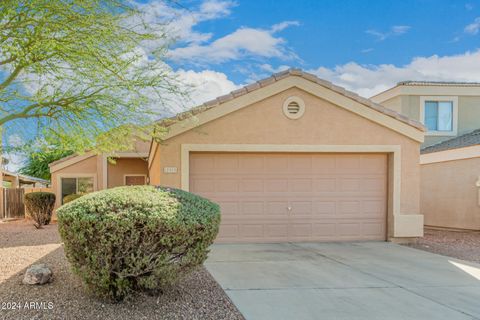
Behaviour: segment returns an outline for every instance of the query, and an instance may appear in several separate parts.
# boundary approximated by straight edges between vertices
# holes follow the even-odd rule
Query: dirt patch
[[[426,229],[423,238],[419,238],[415,243],[408,244],[408,246],[427,251],[464,260],[480,263],[480,232],[462,231],[450,231]]]
[[[63,247],[55,224],[47,226],[43,229],[37,230],[29,223],[22,221],[0,223],[0,319],[142,319],[244,319],[218,284],[202,266],[174,287],[160,295],[154,296],[139,294],[128,301],[116,304],[100,301],[86,293],[80,280],[72,274],[64,254]],[[54,274],[54,282],[43,286],[29,286],[21,284],[25,269],[33,263],[44,263],[51,268]],[[12,311],[13,306],[18,308]]]

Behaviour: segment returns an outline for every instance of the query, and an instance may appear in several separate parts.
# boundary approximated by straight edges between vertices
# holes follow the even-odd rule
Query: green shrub
[[[71,194],[64,197],[63,200],[63,204],[65,204],[72,201],[77,199],[83,196],[85,194],[78,193],[74,193],[76,194]]]
[[[24,202],[27,210],[27,214],[34,220],[34,226],[37,228],[42,228],[43,225],[48,225],[51,220],[52,214],[55,204],[55,194],[48,192],[33,192],[25,194],[24,198]]]
[[[129,186],[110,189],[88,194],[59,208],[57,212],[60,233],[64,242],[66,255],[75,273],[80,276],[88,289],[100,297],[116,300],[121,300],[136,290],[157,291],[170,285],[205,261],[209,247],[217,235],[220,221],[220,210],[218,205],[208,200],[182,190],[150,186]]]

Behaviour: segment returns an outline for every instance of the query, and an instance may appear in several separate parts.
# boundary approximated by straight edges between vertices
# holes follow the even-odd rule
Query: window
[[[457,127],[458,97],[444,96],[434,96],[430,97],[421,97],[421,107],[420,111],[421,115],[420,120],[422,120],[427,130],[427,135],[448,136],[456,135]]]
[[[81,193],[88,193],[94,191],[94,182],[93,177],[81,177],[77,178],[61,178],[61,202],[63,205],[63,200],[65,196],[72,194]]]
[[[453,101],[425,101],[425,125],[429,131],[452,131],[453,123]]]
[[[145,185],[146,183],[146,176],[144,175],[125,175],[125,185],[129,186],[130,185]]]

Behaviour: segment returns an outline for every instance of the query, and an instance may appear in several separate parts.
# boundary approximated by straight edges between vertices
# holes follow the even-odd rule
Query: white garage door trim
[[[190,152],[269,152],[296,153],[301,152],[305,153],[309,152],[314,153],[388,153],[388,197],[387,201],[388,205],[387,216],[387,233],[388,237],[394,236],[393,227],[393,216],[400,213],[401,175],[401,145],[295,145],[261,144],[181,144],[181,189],[189,192],[189,182],[190,170],[189,166],[190,160]]]

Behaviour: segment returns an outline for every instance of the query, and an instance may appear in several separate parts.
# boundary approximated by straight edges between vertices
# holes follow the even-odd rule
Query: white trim
[[[381,103],[397,96],[402,95],[423,96],[421,95],[432,96],[440,95],[447,96],[480,96],[480,85],[472,86],[465,86],[443,85],[398,85],[371,97],[370,96],[370,100],[381,104]]]
[[[429,153],[420,155],[420,164],[426,164],[442,162],[458,160],[480,157],[480,145],[476,145],[467,147],[460,148],[447,150]]]
[[[283,112],[286,117],[293,120],[296,120],[300,118],[304,115],[305,111],[305,104],[303,100],[299,97],[295,96],[292,96],[287,98],[284,102],[283,107]],[[288,107],[291,102],[293,102],[297,103],[299,107],[299,111],[295,114],[293,114],[289,113],[288,108]]]
[[[216,106],[211,108],[196,115],[194,119],[190,118],[177,122],[168,127],[169,131],[163,139],[166,140],[176,136],[201,125],[265,99],[293,87],[299,88],[315,96],[330,102],[349,111],[419,142],[424,142],[424,132],[413,126],[365,105],[344,95],[300,77],[288,77],[275,82],[267,86],[240,96],[234,99],[221,103],[221,107]]]
[[[140,176],[144,177],[144,183],[147,184],[147,175],[145,174],[139,174],[131,173],[129,174],[124,174],[123,177],[123,183],[126,187],[127,183],[126,185],[126,178],[129,177],[136,177]]]
[[[401,145],[273,145],[269,144],[265,145],[261,144],[181,144],[181,189],[189,192],[189,172],[190,152],[282,152],[341,153],[385,153],[389,155],[388,176],[388,183],[389,187],[387,199],[388,204],[387,217],[387,238],[398,237],[414,237],[423,235],[423,215],[415,214],[404,214],[400,212],[401,192]]]
[[[419,118],[421,123],[425,124],[425,101],[443,101],[452,102],[452,131],[428,131],[428,127],[425,133],[426,136],[456,136],[458,131],[458,96],[421,96],[420,99],[419,114]]]
[[[401,87],[397,85],[397,86],[391,88],[370,97],[371,98],[368,98],[376,103],[380,103],[380,104],[386,101],[396,97],[402,94],[401,91]]]
[[[54,191],[60,191],[54,193],[57,195],[56,202],[56,207],[62,206],[61,202],[62,194],[62,186],[61,179],[64,178],[93,178],[93,191],[98,191],[97,179],[97,175],[94,173],[61,173],[57,174],[57,190]]]
[[[54,172],[62,169],[89,158],[95,156],[96,154],[90,152],[82,155],[78,155],[62,162],[55,164],[50,167],[50,172],[52,173]]]

